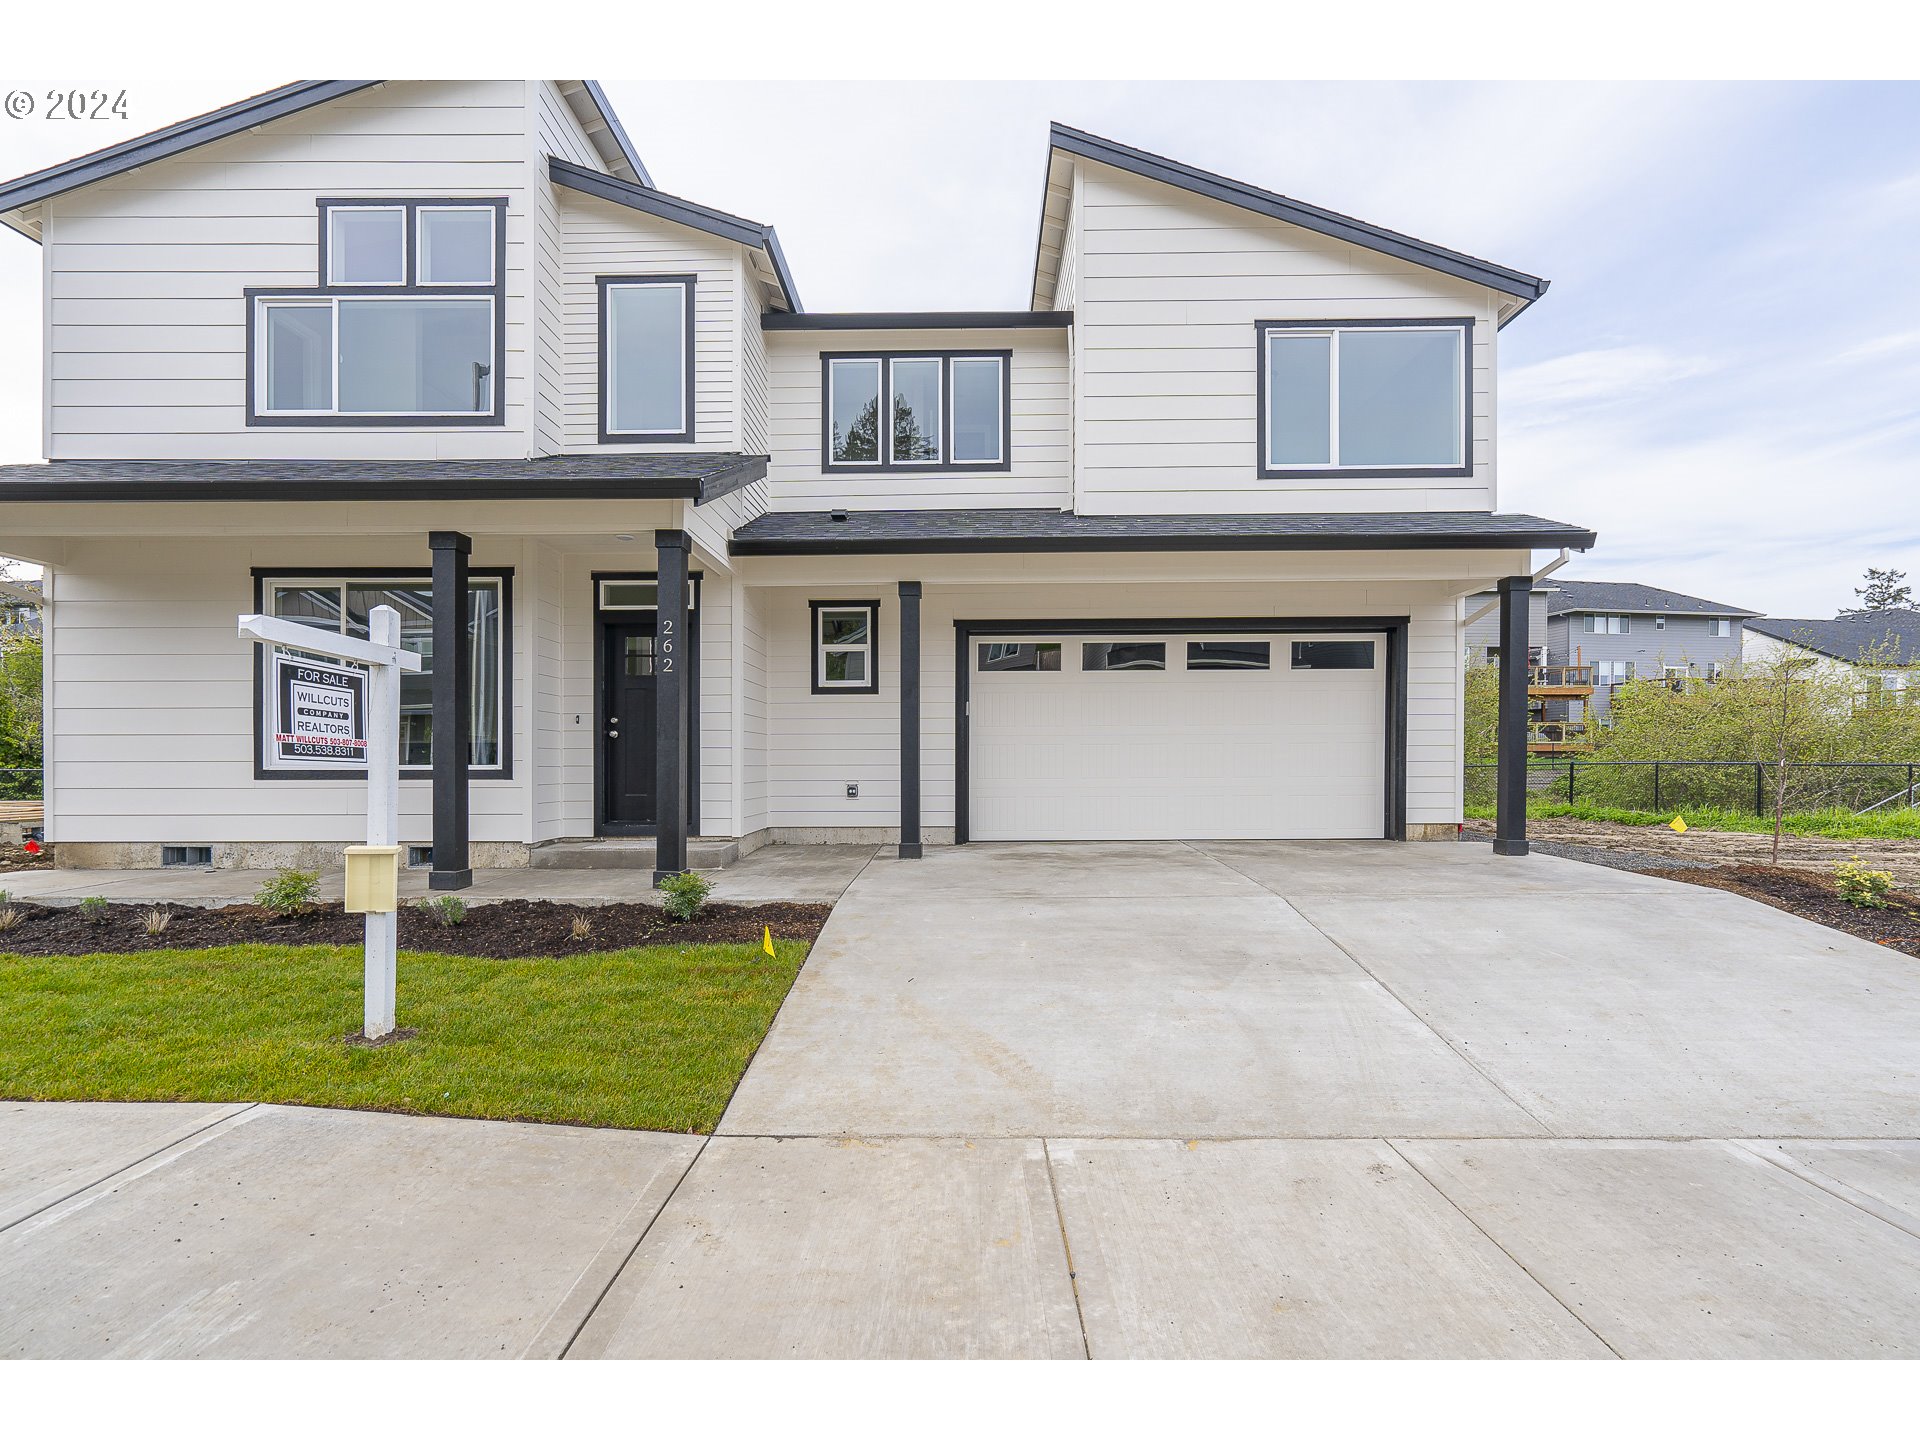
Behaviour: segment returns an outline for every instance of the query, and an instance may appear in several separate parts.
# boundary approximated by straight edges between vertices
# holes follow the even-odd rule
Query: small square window
[[[812,602],[813,692],[877,693],[877,624],[878,602],[870,601]]]
[[[398,286],[405,284],[406,209],[402,206],[360,207],[335,206],[328,210],[328,284],[339,286],[379,285]]]
[[[493,285],[495,277],[494,235],[496,211],[490,206],[469,208],[421,208],[417,215],[418,228],[417,249],[418,284],[424,285]]]

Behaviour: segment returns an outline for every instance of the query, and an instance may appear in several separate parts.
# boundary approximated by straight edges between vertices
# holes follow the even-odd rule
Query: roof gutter
[[[1557,558],[1531,574],[1531,582],[1536,583],[1568,563],[1571,555],[1570,549],[1562,547]],[[1482,606],[1462,622],[1467,626],[1471,626],[1498,608],[1501,601],[1497,598]]]

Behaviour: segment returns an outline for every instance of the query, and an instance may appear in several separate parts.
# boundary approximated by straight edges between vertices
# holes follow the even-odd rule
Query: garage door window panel
[[[1167,669],[1165,642],[1120,641],[1116,642],[1087,642],[1082,644],[1082,672],[1129,671],[1163,671]]]
[[[1186,661],[1188,671],[1210,670],[1242,671],[1253,670],[1267,670],[1271,668],[1271,644],[1267,641],[1246,641],[1225,640],[1188,642]]]

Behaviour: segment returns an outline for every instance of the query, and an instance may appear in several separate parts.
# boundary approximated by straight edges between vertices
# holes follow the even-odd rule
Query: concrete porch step
[[[531,851],[530,864],[533,868],[651,870],[655,867],[656,843],[650,836],[552,841],[538,846]],[[718,869],[739,859],[738,844],[735,840],[690,838],[687,847],[687,865],[695,869]]]

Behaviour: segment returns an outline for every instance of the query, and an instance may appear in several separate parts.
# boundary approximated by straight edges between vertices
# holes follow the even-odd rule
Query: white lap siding
[[[777,828],[886,829],[898,821],[899,578],[923,578],[922,757],[924,824],[938,832],[954,825],[955,620],[1251,619],[1404,615],[1408,617],[1407,819],[1410,825],[1449,825],[1460,820],[1460,721],[1462,669],[1456,625],[1459,593],[1469,582],[1444,578],[1444,560],[1381,568],[1388,579],[1341,578],[1337,567],[1311,556],[1290,565],[1256,557],[1185,557],[1043,556],[992,565],[926,556],[923,563],[838,558],[834,578],[791,584],[800,562],[743,566],[771,638],[768,684],[768,824]],[[808,600],[876,598],[881,601],[878,695],[812,695]]]
[[[48,201],[44,235],[47,294],[47,454],[49,458],[320,458],[509,457],[529,454],[531,317],[529,184],[536,173],[528,134],[527,81],[390,81]],[[318,196],[482,196],[507,198],[505,426],[324,428],[246,426],[246,287],[312,287],[318,280]]]
[[[54,842],[191,843],[364,841],[364,783],[357,780],[255,780],[253,646],[236,635],[236,617],[255,608],[252,567],[270,566],[290,574],[325,574],[337,568],[391,565],[400,570],[425,564],[425,545],[363,536],[284,539],[75,540],[58,572],[57,655],[48,703],[52,737],[46,803]],[[513,687],[505,710],[513,727],[513,778],[475,779],[471,789],[472,839],[523,843],[530,838],[532,681],[528,641],[541,605],[530,600],[526,544],[483,539],[475,542],[474,566],[513,568]],[[407,843],[428,843],[431,834],[429,781],[422,777],[401,782],[401,835]]]

